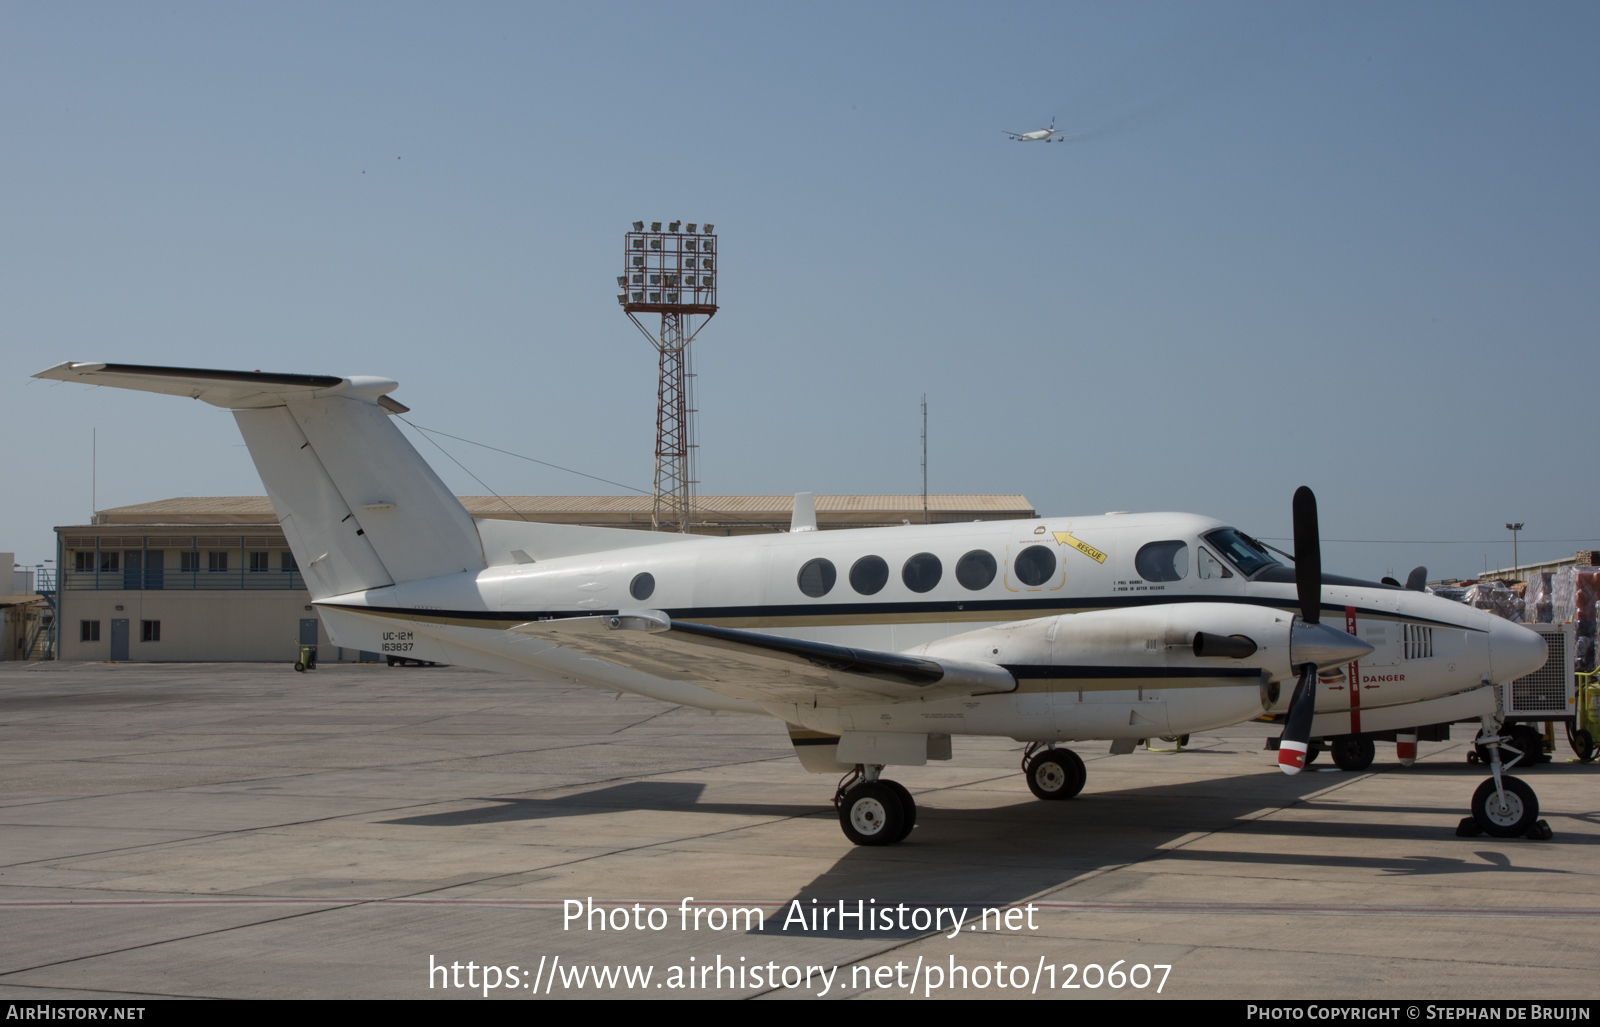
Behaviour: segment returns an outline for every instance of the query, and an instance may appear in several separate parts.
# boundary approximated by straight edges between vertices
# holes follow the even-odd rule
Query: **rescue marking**
[[[1053,533],[1058,544],[1065,544],[1075,549],[1099,563],[1103,564],[1106,559],[1106,554],[1076,538],[1069,532],[1057,531]]]

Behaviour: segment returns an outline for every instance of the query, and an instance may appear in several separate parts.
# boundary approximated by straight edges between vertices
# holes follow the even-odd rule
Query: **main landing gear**
[[[1514,733],[1502,735],[1500,722],[1486,718],[1477,745],[1491,767],[1492,776],[1481,783],[1474,793],[1471,806],[1472,816],[1462,820],[1456,831],[1457,836],[1468,837],[1484,834],[1501,838],[1524,837],[1547,840],[1553,835],[1547,823],[1538,819],[1539,807],[1536,793],[1525,781],[1505,775],[1504,771],[1530,758],[1529,750],[1517,748],[1512,742],[1527,742]],[[1502,749],[1516,755],[1509,764],[1502,763]]]
[[[1044,800],[1062,800],[1074,798],[1083,789],[1086,779],[1086,768],[1081,758],[1072,749],[1045,747],[1043,743],[1033,743],[1025,750],[1022,765],[1029,788],[1037,798]]]
[[[844,834],[856,845],[890,845],[904,840],[916,825],[917,809],[910,792],[900,783],[880,777],[882,765],[859,765],[839,783],[834,800]]]

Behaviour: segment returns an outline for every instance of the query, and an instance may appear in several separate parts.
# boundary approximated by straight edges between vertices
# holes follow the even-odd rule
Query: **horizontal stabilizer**
[[[351,396],[375,402],[391,413],[404,413],[410,409],[387,397],[399,384],[391,379],[362,376],[348,377],[172,367],[163,366],[69,361],[35,374],[35,378],[73,382],[188,397],[229,409],[247,409],[282,405],[287,397]]]
[[[873,704],[1013,691],[1017,683],[1008,671],[995,664],[911,656],[814,642],[763,633],[673,620],[660,611],[634,610],[611,615],[528,622],[512,630],[550,641],[570,650],[667,679],[687,681],[731,697],[759,702],[800,703],[822,702],[830,706]]]

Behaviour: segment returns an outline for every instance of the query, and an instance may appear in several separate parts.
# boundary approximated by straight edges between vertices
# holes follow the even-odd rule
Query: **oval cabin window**
[[[851,568],[849,575],[850,586],[858,593],[864,595],[873,595],[884,589],[889,577],[889,569],[885,560],[875,554],[859,558]]]
[[[1013,560],[1013,570],[1019,580],[1029,586],[1041,586],[1053,576],[1059,563],[1055,553],[1045,546],[1033,545],[1022,550]]]
[[[958,561],[956,572],[957,581],[966,589],[975,591],[988,587],[993,581],[997,572],[997,562],[992,554],[983,550],[974,550],[966,554]]]
[[[930,553],[919,553],[909,558],[905,563],[902,570],[902,579],[907,588],[914,592],[927,593],[937,586],[942,576],[942,565],[938,557]]]
[[[836,569],[830,561],[820,558],[809,561],[802,567],[798,575],[798,586],[805,595],[816,598],[826,595],[836,583]]]
[[[649,572],[637,574],[632,580],[629,587],[630,594],[636,601],[643,601],[649,598],[653,593],[655,582],[653,576]]]

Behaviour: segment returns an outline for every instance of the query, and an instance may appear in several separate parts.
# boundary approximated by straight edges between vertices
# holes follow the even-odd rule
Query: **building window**
[[[74,554],[74,570],[80,572],[91,572],[95,569],[94,562],[94,553],[81,551]]]
[[[141,620],[141,641],[146,642],[157,642],[161,640],[161,622],[158,620]]]
[[[89,621],[80,621],[80,641],[85,642],[98,642],[100,638],[101,621],[97,620]]]
[[[292,552],[285,550],[280,553],[280,571],[286,573],[298,571],[298,565]]]
[[[113,551],[104,551],[99,554],[99,570],[103,572],[114,572],[120,570],[120,553]]]
[[[198,553],[191,551],[180,552],[180,570],[184,572],[194,572],[198,570],[199,563],[198,558]]]
[[[224,551],[210,551],[208,554],[208,571],[213,572],[226,572],[228,569],[228,552]]]
[[[818,558],[809,561],[800,569],[797,579],[797,584],[802,593],[813,598],[819,598],[830,592],[836,581],[836,568],[829,560]]]
[[[270,570],[269,553],[262,551],[253,551],[249,553],[249,570],[252,572],[266,572]]]
[[[1058,562],[1055,554],[1045,546],[1034,545],[1024,549],[1013,558],[1013,569],[1018,579],[1028,586],[1041,586],[1054,575]]]

